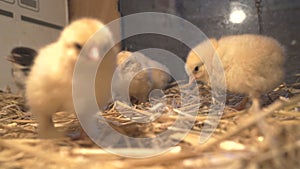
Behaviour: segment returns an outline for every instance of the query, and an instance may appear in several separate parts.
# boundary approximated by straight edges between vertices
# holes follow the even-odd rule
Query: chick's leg
[[[249,110],[251,113],[255,113],[259,112],[261,108],[260,105],[260,96],[258,95],[254,95],[256,96],[252,96],[252,104]]]
[[[38,124],[38,134],[40,138],[54,138],[61,137],[62,135],[62,133],[60,133],[55,129],[54,124],[52,118],[52,113],[48,112],[37,112],[33,111],[32,113],[36,115],[37,120]]]

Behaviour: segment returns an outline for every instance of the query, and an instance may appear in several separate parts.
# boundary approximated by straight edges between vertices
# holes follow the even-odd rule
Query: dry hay
[[[200,87],[202,103],[192,131],[171,151],[155,157],[142,159],[133,159],[117,156],[104,151],[87,138],[73,140],[69,138],[42,140],[37,138],[36,129],[36,123],[30,112],[26,112],[25,99],[20,95],[14,94],[8,91],[0,91],[0,168],[14,169],[31,168],[84,168],[88,169],[97,168],[151,168],[155,169],[174,168],[205,168],[209,169],[222,168],[238,169],[242,168],[249,169],[263,169],[300,168],[300,105],[299,84],[283,85],[267,95],[263,96],[263,102],[266,107],[259,115],[255,116],[244,111],[238,111],[233,108],[242,100],[243,96],[229,95],[226,108],[218,126],[210,140],[202,145],[198,144],[200,131],[202,130],[205,123],[210,123],[207,119],[207,114],[211,100],[207,87],[203,85]],[[151,116],[149,109],[154,106],[147,103],[130,107],[121,103],[114,104],[102,115],[120,133],[135,137],[153,137],[157,134],[169,129],[182,110],[186,111],[194,105],[192,99],[190,107],[181,107],[175,104],[164,105],[157,103],[156,110],[162,113],[159,118],[150,123],[138,123],[132,122],[134,116],[129,118],[125,116],[126,112],[117,112],[117,106],[132,110],[138,115]],[[56,126],[59,130],[71,133],[80,132],[80,126],[74,115],[61,112],[54,117]],[[167,90],[167,99],[179,98],[178,90],[176,86]],[[181,133],[180,129],[173,129],[175,133]],[[139,151],[147,151],[142,149]]]

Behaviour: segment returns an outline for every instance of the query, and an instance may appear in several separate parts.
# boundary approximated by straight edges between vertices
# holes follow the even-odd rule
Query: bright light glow
[[[260,142],[264,141],[264,137],[260,136],[256,139]]]
[[[229,21],[233,23],[234,23],[238,24],[243,22],[245,20],[246,16],[245,12],[242,10],[233,10],[230,15]]]
[[[245,150],[245,148],[246,148],[243,144],[232,141],[224,141],[222,142],[221,142],[219,146],[221,149],[230,151],[237,150],[237,151],[240,150]]]

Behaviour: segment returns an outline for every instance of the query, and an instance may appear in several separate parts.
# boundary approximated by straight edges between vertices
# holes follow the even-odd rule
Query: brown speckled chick
[[[124,89],[128,84],[129,88],[129,96],[135,100],[139,103],[148,101],[148,98],[151,91],[155,89],[165,89],[171,80],[171,76],[169,75],[169,71],[167,67],[147,57],[140,52],[136,52],[122,51],[117,56],[117,60],[118,70],[115,77],[115,83],[117,84],[115,87],[115,96],[120,96],[122,100],[126,96],[127,96]]]
[[[98,20],[87,18],[83,18],[73,22],[63,30],[58,40],[51,44],[46,46],[40,50],[27,81],[26,95],[31,112],[36,116],[38,124],[38,133],[41,138],[50,138],[62,136],[62,133],[57,132],[52,121],[52,115],[57,112],[61,111],[74,112],[74,108],[72,98],[72,82],[74,67],[80,52],[82,48],[91,36],[95,34],[100,28],[103,28],[103,24]],[[112,38],[110,31],[106,29],[98,40],[97,47],[108,44]],[[97,60],[98,56],[94,46],[87,55],[87,59],[92,61]]]
[[[206,65],[204,67],[203,62],[192,50],[188,55],[186,65],[186,70],[190,77],[193,77],[197,80],[205,82],[209,84],[209,78],[205,67],[213,70],[213,63],[212,59],[214,54],[217,54],[223,66],[224,70],[227,89],[232,92],[242,94],[246,94],[252,98],[252,105],[249,111],[258,111],[260,108],[260,101],[259,99],[262,94],[273,89],[282,82],[284,74],[283,65],[285,60],[283,47],[274,39],[269,37],[257,35],[246,34],[244,35],[239,35],[223,37],[219,40],[211,39],[204,42],[195,47],[205,58]]]

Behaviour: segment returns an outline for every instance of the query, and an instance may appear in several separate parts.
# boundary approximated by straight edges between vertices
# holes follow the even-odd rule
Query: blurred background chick
[[[141,103],[149,101],[149,95],[153,89],[157,89],[162,90],[166,88],[170,82],[171,78],[168,68],[160,63],[149,58],[143,54],[139,52],[134,52],[134,53],[127,51],[121,51],[117,56],[117,61],[118,67],[114,77],[113,84],[113,90],[114,96],[118,99],[129,101],[130,98],[131,103]]]
[[[260,96],[276,87],[282,82],[284,75],[283,67],[285,59],[283,47],[274,39],[270,37],[257,35],[245,34],[243,35],[229,36],[221,38],[220,40],[212,39],[202,42],[193,49],[199,51],[200,57],[192,51],[189,53],[186,64],[186,70],[190,77],[194,78],[197,80],[209,83],[209,78],[207,70],[214,70],[213,55],[218,56],[224,69],[226,84],[227,89],[232,92],[241,94],[245,94],[251,97],[252,101],[252,105],[249,111],[257,112],[260,108]]]
[[[99,57],[99,53],[102,49],[103,46],[110,46],[108,45],[112,40],[112,36],[109,30],[99,21],[95,19],[83,18],[73,22],[63,30],[58,40],[55,42],[46,46],[40,50],[27,81],[26,96],[31,113],[32,113],[36,116],[38,124],[38,133],[41,138],[48,138],[59,137],[63,134],[58,132],[57,131],[54,126],[52,118],[53,114],[59,111],[75,112],[74,111],[72,96],[72,81],[74,68],[79,54],[83,48],[85,49],[81,56],[83,55],[85,60],[96,61]],[[97,39],[93,38],[95,41],[92,46],[84,46],[86,42],[102,27],[100,34],[97,34]],[[106,93],[101,93],[103,97],[108,97]],[[111,63],[112,68],[115,63]]]
[[[17,47],[13,48],[10,55],[5,58],[12,63],[11,73],[15,83],[20,93],[24,94],[25,90],[25,84],[35,58],[37,54],[37,52],[33,49],[26,47]]]

